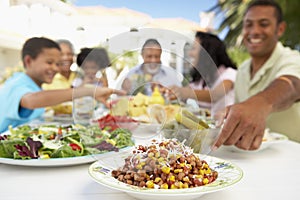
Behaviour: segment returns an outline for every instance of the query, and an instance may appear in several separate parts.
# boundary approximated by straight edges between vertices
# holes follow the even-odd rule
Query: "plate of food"
[[[54,122],[72,123],[73,123],[73,118],[72,114],[73,108],[73,102],[65,102],[51,107],[47,107],[43,116],[43,120],[49,122],[56,121]]]
[[[235,164],[219,158],[200,154],[196,154],[188,147],[174,139],[152,140],[151,143],[144,145],[138,145],[134,148],[119,155],[119,156],[107,159],[102,159],[90,165],[89,169],[89,173],[93,180],[102,185],[117,190],[122,191],[133,197],[140,199],[191,199],[196,198],[208,193],[225,189],[239,182],[243,176],[243,171]]]
[[[159,123],[161,124],[169,120],[174,118],[174,114],[178,112],[181,108],[181,106],[177,104],[159,104],[151,101],[151,97],[138,93],[137,95],[128,97],[121,97],[111,101],[111,109],[110,111],[112,115],[117,116],[129,116],[137,120],[142,123]]]
[[[75,124],[64,125],[58,124],[42,124],[21,125],[15,128],[11,128],[6,132],[0,135],[0,163],[15,165],[34,166],[61,166],[82,164],[92,162],[106,156],[112,156],[124,150],[129,147],[134,145],[131,132],[126,129],[120,129],[118,128],[112,131],[102,129],[98,126],[83,126]]]
[[[233,146],[222,146],[223,149],[233,152],[240,152],[244,153],[259,152],[264,150],[268,148],[272,145],[280,143],[288,140],[288,138],[287,136],[280,133],[274,132],[272,132],[268,129],[266,129],[264,135],[261,145],[257,150],[253,150],[249,151],[250,150],[245,150],[238,148],[237,147],[232,145]]]

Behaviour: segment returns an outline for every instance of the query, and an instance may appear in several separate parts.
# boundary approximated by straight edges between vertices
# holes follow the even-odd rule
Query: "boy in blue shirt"
[[[92,96],[97,100],[105,103],[106,100],[112,93],[124,95],[124,91],[112,90],[114,89],[99,87],[89,88],[81,87],[76,89],[76,96],[73,96],[73,89],[64,89],[43,91],[40,86],[44,83],[51,83],[55,74],[59,71],[59,64],[61,57],[61,51],[59,45],[55,42],[47,38],[41,37],[34,37],[27,40],[23,46],[22,51],[22,59],[25,70],[25,73],[16,73],[4,83],[0,90],[0,133],[1,133],[7,130],[10,124],[14,127],[27,122],[33,119],[40,117],[44,111],[44,107],[51,106],[68,101],[73,101],[71,99],[86,96]]]

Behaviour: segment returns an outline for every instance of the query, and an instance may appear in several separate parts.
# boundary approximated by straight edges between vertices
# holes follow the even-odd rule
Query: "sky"
[[[72,0],[73,4],[77,6],[94,6],[99,5],[110,8],[115,8],[126,7],[126,8],[138,11],[145,13],[149,15],[153,18],[179,18],[177,17],[183,18],[199,23],[200,21],[199,13],[202,11],[207,11],[212,7],[217,4],[218,0]],[[219,22],[215,21],[214,26],[216,27]]]

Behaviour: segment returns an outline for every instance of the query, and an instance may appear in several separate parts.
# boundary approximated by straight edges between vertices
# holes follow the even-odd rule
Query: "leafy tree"
[[[215,11],[217,15],[223,13],[225,16],[223,21],[222,21],[218,30],[219,32],[229,29],[224,39],[227,45],[230,46],[241,45],[241,36],[243,15],[247,6],[252,0],[218,0],[218,4],[214,6],[208,11]],[[296,48],[300,50],[300,39],[299,35],[300,29],[300,11],[299,13],[300,1],[298,0],[275,0],[281,5],[284,15],[284,19],[287,23],[287,29],[284,36],[280,39],[284,44],[293,48]]]

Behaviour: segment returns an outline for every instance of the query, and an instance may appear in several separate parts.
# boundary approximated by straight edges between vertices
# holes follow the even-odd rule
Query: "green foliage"
[[[247,59],[250,57],[250,56],[245,48],[241,47],[232,47],[228,49],[228,54],[229,56],[233,61],[236,65],[238,67]]]
[[[117,73],[118,76],[122,70],[126,67],[128,67],[130,68],[138,64],[138,60],[139,52],[135,51],[125,51],[121,54],[117,54],[109,51],[108,48],[108,46],[101,44],[100,44],[96,47],[101,47],[106,49],[111,62],[111,66]]]
[[[282,38],[282,40],[284,44],[293,48],[297,48],[298,45],[298,49],[299,51],[300,41],[299,33],[300,31],[300,11],[299,13],[300,1],[298,0],[281,0],[283,1],[278,1],[279,3],[282,7],[284,14],[284,18],[287,23],[287,28],[285,33]]]
[[[138,59],[139,53],[136,51],[126,51],[121,54],[122,55],[112,53],[108,54],[110,55],[112,67],[116,70],[117,74],[118,75],[124,68],[129,67],[127,68],[131,68],[134,66],[138,64]]]

